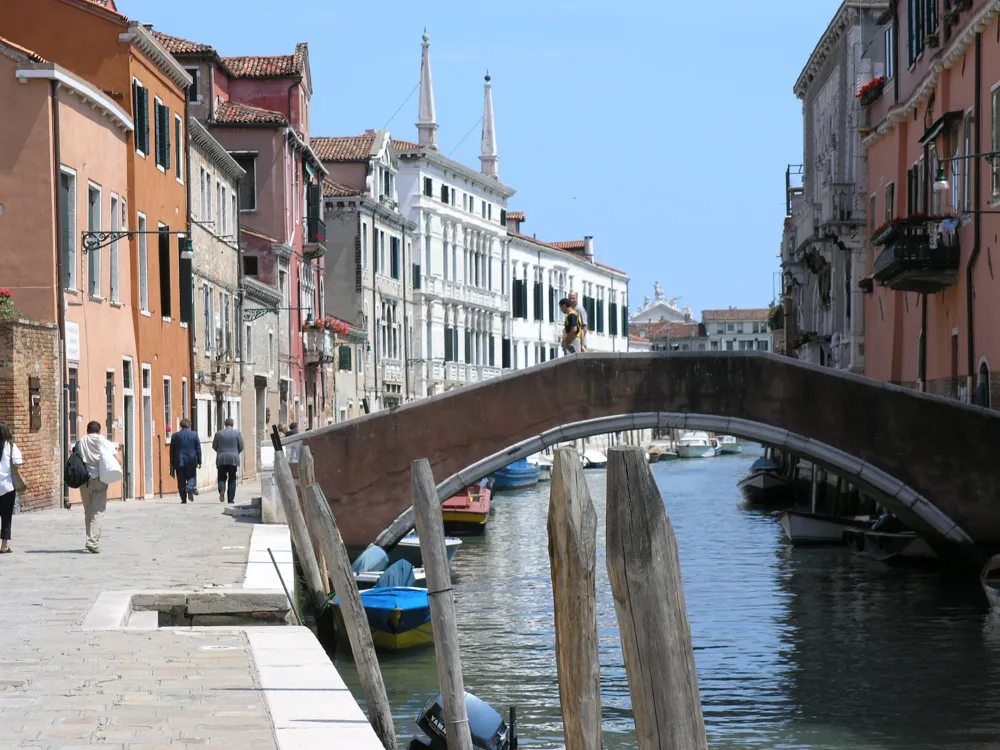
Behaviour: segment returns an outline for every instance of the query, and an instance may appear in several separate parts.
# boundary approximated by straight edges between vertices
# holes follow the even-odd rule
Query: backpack
[[[75,446],[66,463],[64,474],[64,479],[67,485],[71,488],[78,489],[88,482],[90,477],[89,472],[77,448]]]

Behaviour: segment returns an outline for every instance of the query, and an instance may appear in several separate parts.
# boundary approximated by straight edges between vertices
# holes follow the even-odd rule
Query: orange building
[[[866,114],[861,133],[867,153],[868,221],[867,277],[860,282],[865,295],[865,372],[868,376],[987,406],[1000,402],[1000,380],[993,372],[1000,364],[1000,332],[993,324],[1000,314],[994,258],[1000,225],[1000,153],[1000,36],[995,2],[984,0],[893,0],[879,21],[878,51],[883,55],[857,93]]]
[[[182,233],[187,232],[186,93],[192,79],[139,22],[133,22],[117,12],[113,0],[34,0],[0,4],[0,34],[71,71],[95,86],[129,113],[135,126],[127,139],[127,191],[120,197],[125,207],[127,228],[134,233],[127,244],[131,257],[130,299],[138,360],[127,374],[120,365],[108,385],[121,393],[131,391],[136,401],[135,463],[137,471],[131,495],[140,496],[176,491],[168,475],[170,434],[178,429],[179,419],[190,414],[191,352],[188,326],[191,319],[191,259],[182,257]],[[93,251],[108,259],[114,243],[106,236]],[[114,435],[121,442],[125,435]]]

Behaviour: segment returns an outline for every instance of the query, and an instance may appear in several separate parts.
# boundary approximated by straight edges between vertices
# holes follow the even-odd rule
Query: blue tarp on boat
[[[392,633],[403,633],[430,621],[429,599],[427,589],[392,587],[394,588],[376,588],[360,593],[370,627]]]
[[[416,579],[413,566],[408,560],[400,559],[388,567],[375,584],[375,588],[412,587],[416,585]]]
[[[387,568],[389,559],[388,555],[382,548],[375,545],[370,545],[354,562],[352,566],[352,572],[357,573],[384,571]]]

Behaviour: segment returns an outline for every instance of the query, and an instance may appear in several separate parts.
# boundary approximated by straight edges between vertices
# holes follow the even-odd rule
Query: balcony
[[[829,183],[821,189],[821,207],[820,226],[839,223],[864,223],[864,211],[855,206],[855,186],[851,183]]]
[[[312,259],[321,257],[326,251],[327,243],[327,238],[325,222],[321,219],[315,216],[308,216],[305,220],[305,225],[306,229],[304,238],[303,249],[303,255],[305,259]]]
[[[305,361],[307,365],[314,365],[330,363],[334,362],[335,352],[334,333],[327,329],[316,328],[318,329],[307,329],[304,334]]]
[[[925,218],[911,217],[892,221],[877,230],[873,238],[873,243],[884,248],[875,260],[873,277],[879,284],[897,291],[910,291],[927,294],[941,291],[957,282],[960,261],[959,224],[958,219]]]
[[[438,277],[425,275],[421,279],[420,289],[425,295],[441,298],[445,300],[459,302],[486,309],[505,310],[505,299],[499,292],[477,287],[469,286],[463,282],[451,280],[444,280]]]

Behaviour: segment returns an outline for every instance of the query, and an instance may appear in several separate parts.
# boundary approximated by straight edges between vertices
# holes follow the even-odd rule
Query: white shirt
[[[21,452],[15,444],[9,442],[5,444],[3,452],[0,455],[0,496],[14,491],[11,467],[11,459],[15,465],[23,465],[23,458]]]

